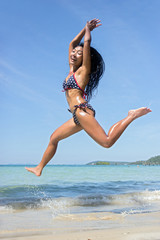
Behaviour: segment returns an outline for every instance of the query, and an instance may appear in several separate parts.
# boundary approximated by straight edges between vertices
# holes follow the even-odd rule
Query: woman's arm
[[[84,45],[83,50],[83,56],[82,69],[85,73],[86,74],[90,74],[91,69],[91,65],[90,48],[91,38],[91,34],[90,32],[95,28],[96,28],[102,24],[98,24],[100,23],[100,20],[96,19],[94,19],[88,22],[87,23],[85,27]]]
[[[70,55],[70,54],[75,47],[77,45],[78,45],[84,36],[85,35],[86,27],[84,27],[78,35],[77,33],[77,36],[70,42],[69,47],[69,57]],[[97,24],[101,22],[97,19],[94,19],[88,22],[89,23],[88,26],[91,32],[94,28],[95,28],[101,25],[102,24]]]
[[[69,47],[69,57],[70,55],[70,54],[74,48],[78,45],[85,34],[85,28],[83,28],[79,34],[70,42]]]
[[[91,39],[91,35],[88,21],[85,27],[84,45],[83,48],[83,55],[82,70],[85,71],[85,74],[90,74],[91,66],[90,48]]]

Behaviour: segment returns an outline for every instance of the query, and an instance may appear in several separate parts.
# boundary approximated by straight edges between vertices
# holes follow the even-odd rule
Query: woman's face
[[[81,66],[83,57],[83,48],[82,46],[79,46],[75,47],[72,51],[70,55],[69,64],[70,64],[74,65],[78,67]]]

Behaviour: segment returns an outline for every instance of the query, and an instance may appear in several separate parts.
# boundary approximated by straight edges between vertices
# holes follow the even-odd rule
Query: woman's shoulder
[[[81,86],[81,87],[85,89],[85,88],[88,83],[90,78],[90,74],[89,74],[81,67],[74,73],[74,77],[76,80]]]
[[[81,76],[85,77],[85,78],[89,76],[91,74],[87,71],[89,70],[87,69],[83,66],[82,66],[78,68],[76,72],[74,72],[74,75],[77,76]]]

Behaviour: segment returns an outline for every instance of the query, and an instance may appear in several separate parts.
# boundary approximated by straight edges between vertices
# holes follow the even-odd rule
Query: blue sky
[[[160,57],[160,32],[159,28],[160,16],[160,0],[98,0],[80,1],[66,0],[0,0],[0,110],[1,114],[0,135],[0,143],[1,149],[0,164],[38,164],[49,141],[50,136],[54,130],[66,121],[71,118],[71,114],[67,111],[68,106],[62,88],[62,83],[68,72],[68,45],[73,38],[85,25],[86,21],[95,18],[101,19],[103,25],[92,32],[92,44],[103,56],[106,66],[105,73],[99,85],[98,91],[90,102],[96,110],[96,117],[107,133],[111,125],[125,117],[130,109],[146,106],[150,107],[153,112],[132,123],[116,144],[111,149],[104,149],[96,144],[85,132],[81,132],[59,143],[59,148],[51,164],[81,164],[97,160],[116,161],[129,161],[144,160],[160,154],[160,146],[159,142],[160,136],[160,99],[159,95],[160,83],[160,72],[159,67]]]

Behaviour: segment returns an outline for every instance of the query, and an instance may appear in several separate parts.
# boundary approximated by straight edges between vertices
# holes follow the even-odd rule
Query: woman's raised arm
[[[99,19],[94,19],[88,22],[87,23],[85,27],[84,45],[83,50],[83,57],[82,68],[85,72],[86,74],[90,74],[91,66],[90,48],[91,39],[91,35],[90,31],[91,31],[101,25]]]
[[[75,47],[79,44],[85,34],[85,28],[83,28],[79,34],[70,42],[69,47],[69,57],[70,55],[70,54]]]
[[[85,27],[79,32],[81,33],[77,34],[75,38],[70,42],[69,47],[69,56],[70,54],[75,47],[80,43],[82,39],[85,34],[86,27]],[[99,25],[100,21],[101,20],[95,19],[94,19],[88,22],[88,24],[89,30],[91,31],[95,28],[101,25],[100,23]]]

